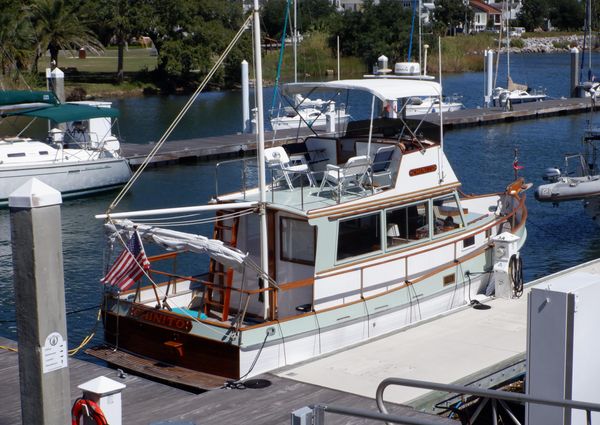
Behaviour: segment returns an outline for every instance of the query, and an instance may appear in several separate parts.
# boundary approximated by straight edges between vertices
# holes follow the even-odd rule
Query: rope
[[[110,205],[106,212],[107,215],[114,210],[136,181],[146,168],[152,159],[163,145],[176,127],[183,118],[213,76],[216,72],[235,45],[249,26],[252,19],[252,14],[250,14],[238,32],[193,94],[156,144],[140,166]]]
[[[18,352],[18,349],[12,347],[6,346],[0,346],[0,349],[13,352]]]
[[[98,324],[100,322],[102,309],[100,308],[99,307],[98,311],[94,325],[91,332],[84,338],[78,346],[68,351],[69,356],[73,356],[75,355],[82,349],[92,340],[95,335],[97,330]]]

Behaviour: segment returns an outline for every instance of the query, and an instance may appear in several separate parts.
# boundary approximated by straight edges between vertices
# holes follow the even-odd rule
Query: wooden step
[[[148,377],[160,382],[177,387],[186,389],[194,392],[212,390],[221,388],[228,378],[171,365],[151,359],[142,357],[110,346],[104,345],[85,350],[85,353],[105,361],[110,364],[130,372],[144,377]]]

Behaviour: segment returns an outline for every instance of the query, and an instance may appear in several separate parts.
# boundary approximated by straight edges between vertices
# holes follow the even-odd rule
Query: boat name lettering
[[[437,170],[437,165],[434,164],[426,166],[417,168],[409,170],[409,176],[412,176],[411,177],[423,174],[434,172]]]
[[[181,331],[188,332],[192,329],[192,323],[190,320],[183,318],[175,317],[171,315],[163,313],[157,310],[154,310],[131,306],[130,315],[135,318],[139,319],[143,321],[156,324]]]

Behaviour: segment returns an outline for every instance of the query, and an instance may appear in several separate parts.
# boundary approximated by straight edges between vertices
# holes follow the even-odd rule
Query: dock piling
[[[54,425],[70,423],[70,397],[67,338],[64,285],[60,207],[62,200],[61,193],[36,179],[31,179],[12,193],[9,197],[16,317],[19,346],[19,370],[22,423],[27,424]]]

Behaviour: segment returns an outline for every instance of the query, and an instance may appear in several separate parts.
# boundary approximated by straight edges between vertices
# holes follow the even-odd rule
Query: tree
[[[82,47],[92,50],[101,50],[103,47],[91,30],[90,31],[85,22],[80,21],[75,10],[65,4],[64,0],[35,0],[31,5],[31,15],[38,43],[34,61],[34,70],[37,70],[37,62],[47,49],[50,53],[51,62],[58,65],[58,54],[61,49],[66,50],[78,49]]]
[[[517,16],[519,26],[525,27],[527,31],[532,31],[535,29],[543,26],[545,21],[548,17],[549,8],[548,7],[547,0],[523,0],[522,7]]]
[[[549,9],[548,16],[553,25],[562,30],[579,30],[584,26],[585,3],[578,0],[549,0]]]
[[[330,40],[330,46],[335,46],[336,36],[340,36],[342,55],[362,57],[368,65],[373,64],[380,55],[384,54],[389,57],[392,62],[405,58],[409,43],[410,19],[411,10],[403,7],[402,2],[398,0],[381,0],[377,5],[371,0],[366,0],[362,11],[345,11],[339,20]]]
[[[30,46],[34,44],[35,40],[32,28],[20,4],[16,3],[12,0],[0,0],[0,9],[2,12],[0,15],[0,71],[3,76],[10,75],[16,80],[23,69],[26,69],[30,59]],[[3,78],[2,85],[2,89],[6,88]]]
[[[445,28],[445,32],[455,36],[457,28],[465,28],[468,23],[472,22],[474,14],[473,10],[462,0],[440,0],[436,2],[436,6],[433,12],[433,18],[434,24],[441,28]]]

